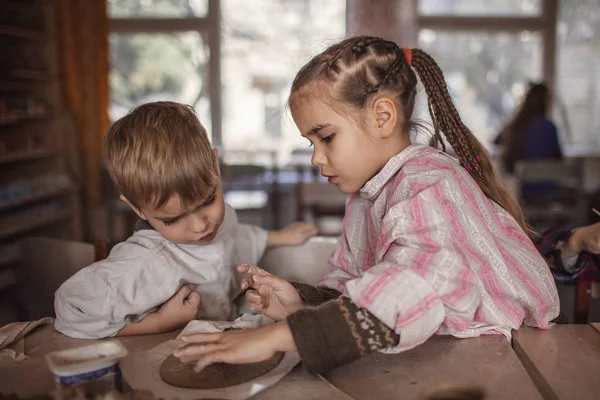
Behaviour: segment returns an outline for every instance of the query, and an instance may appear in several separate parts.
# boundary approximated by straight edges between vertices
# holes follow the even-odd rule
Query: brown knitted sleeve
[[[316,308],[308,307],[288,316],[287,320],[300,356],[310,372],[315,373],[322,373],[360,358],[380,349],[391,347],[398,343],[400,337],[395,332],[380,321],[368,311],[357,306],[349,298],[338,298],[340,299],[327,302]]]
[[[334,289],[322,288],[316,287],[308,284],[295,282],[291,282],[307,306],[317,306],[330,300],[338,298],[342,294]]]

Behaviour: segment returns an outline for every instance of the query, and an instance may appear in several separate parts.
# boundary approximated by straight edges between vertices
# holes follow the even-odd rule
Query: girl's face
[[[326,102],[316,99],[312,96],[301,96],[291,105],[292,116],[302,135],[310,141],[313,148],[312,164],[319,167],[322,175],[328,177],[329,183],[335,184],[341,192],[349,194],[359,191],[365,183],[380,171],[390,158],[399,151],[393,143],[381,136],[381,128],[375,114],[370,119],[369,115],[363,116],[364,122],[360,124],[341,114]]]

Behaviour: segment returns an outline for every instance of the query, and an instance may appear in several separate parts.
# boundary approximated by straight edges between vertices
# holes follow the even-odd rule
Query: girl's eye
[[[216,200],[216,196],[213,196],[211,199],[206,202],[205,202],[203,206],[208,206],[213,204]]]
[[[329,136],[324,137],[320,140],[321,142],[330,143],[335,135],[335,134],[331,133],[333,134],[327,135]]]

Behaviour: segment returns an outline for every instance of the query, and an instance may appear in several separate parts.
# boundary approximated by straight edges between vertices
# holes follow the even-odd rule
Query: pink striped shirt
[[[434,334],[451,335],[462,338],[501,333],[510,338],[512,329],[517,329],[523,324],[546,329],[559,312],[559,301],[556,287],[549,269],[531,241],[514,220],[504,209],[486,197],[477,184],[454,158],[432,147],[414,144],[409,146],[389,161],[382,170],[357,193],[353,194],[347,203],[343,234],[329,262],[330,271],[321,284],[338,290],[351,299],[360,307],[365,308],[400,335],[400,342],[393,352],[403,351],[421,344]]]

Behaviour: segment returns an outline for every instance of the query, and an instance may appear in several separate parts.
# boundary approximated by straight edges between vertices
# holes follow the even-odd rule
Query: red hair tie
[[[412,63],[412,50],[409,48],[402,48],[402,50],[404,54],[408,65],[410,66]]]

